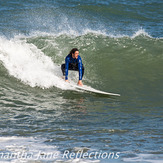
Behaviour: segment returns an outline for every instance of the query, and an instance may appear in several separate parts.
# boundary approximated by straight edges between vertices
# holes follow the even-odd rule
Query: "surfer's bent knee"
[[[62,64],[61,67],[62,72],[65,77],[65,64]]]

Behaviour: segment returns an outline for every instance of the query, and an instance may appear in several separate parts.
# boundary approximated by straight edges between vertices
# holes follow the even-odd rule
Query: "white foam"
[[[139,29],[141,30],[136,31],[131,38],[133,38],[143,35],[141,36],[146,36],[151,38],[151,36],[143,29]]]
[[[50,33],[37,31],[31,32],[29,36],[28,35],[29,39],[31,37],[36,37],[43,36],[47,37],[45,36],[52,37],[58,37],[62,35],[65,35],[69,37],[73,38],[86,35],[91,34],[96,36],[101,35],[105,37],[108,36],[106,37],[116,38],[129,37],[131,37],[127,35],[115,34],[117,35],[110,33],[109,34],[104,30],[96,30],[86,29],[80,32],[80,33],[74,30],[65,31],[67,30],[65,30],[61,32],[55,33]],[[19,38],[22,37],[21,35],[20,34]],[[24,37],[28,37],[26,36],[22,36]],[[18,37],[17,35],[16,37]]]
[[[47,155],[51,153],[56,154],[56,152],[58,156],[56,158],[48,157],[47,156],[46,160],[55,160],[59,158],[60,156],[60,152],[58,151],[56,146],[48,145],[47,146],[44,142],[45,140],[32,137],[24,137],[13,136],[9,137],[0,137],[0,145],[1,143],[0,150],[0,161],[7,162],[30,162],[31,160],[34,161],[42,160],[45,158],[42,158],[43,154],[47,154]]]
[[[135,157],[129,158],[124,158],[123,161],[128,162],[142,162],[157,163],[162,163],[162,160],[159,154],[154,154],[156,155],[152,154],[139,154]]]
[[[83,29],[83,30],[79,32],[75,30],[71,29],[67,30],[64,30],[60,32],[56,33],[49,32],[49,33],[46,32],[34,31],[30,33],[29,37],[46,36],[50,36],[57,37],[62,35],[66,35],[70,37],[76,37],[86,35],[88,34],[99,35],[105,36],[113,38],[119,38],[128,37],[133,39],[134,38],[142,35],[145,36],[152,38],[152,36],[145,31],[146,30],[142,28],[136,31],[131,35],[116,33],[115,32],[113,33],[109,31],[103,30],[94,30],[87,28]]]
[[[101,161],[99,160],[95,160],[81,159],[77,158],[75,159],[71,159],[67,161],[63,161],[66,163],[99,163]]]
[[[0,38],[0,59],[7,70],[8,70],[9,74],[20,80],[26,84],[30,85],[31,87],[35,87],[37,86],[43,88],[47,88],[55,86],[56,87],[63,89],[74,89],[64,82],[65,81],[60,78],[62,76],[60,68],[56,65],[54,63],[51,58],[47,56],[40,50],[35,46],[33,44],[29,44],[24,40],[23,40],[16,38],[9,40],[8,40],[4,38]]]
[[[32,137],[25,137],[13,136],[10,136],[6,137],[0,137],[0,145],[1,143],[0,150],[0,162],[4,162],[8,163],[9,162],[16,163],[25,162],[23,163],[34,162],[38,162],[43,161],[48,162],[46,161],[64,162],[71,163],[69,162],[78,163],[93,163],[100,162],[100,160],[94,160],[78,158],[71,158],[73,159],[68,158],[64,158],[62,153],[59,150],[58,151],[56,146],[48,145],[44,143],[45,141],[44,139],[40,139]],[[83,148],[82,148],[79,147],[74,149],[78,150],[88,150],[88,148]]]

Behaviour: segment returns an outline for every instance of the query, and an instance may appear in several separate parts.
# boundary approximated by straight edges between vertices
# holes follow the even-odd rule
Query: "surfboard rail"
[[[85,91],[94,93],[106,95],[115,96],[120,96],[120,94],[112,93],[98,90],[88,86],[83,85],[85,86],[77,86],[76,84],[75,88]]]

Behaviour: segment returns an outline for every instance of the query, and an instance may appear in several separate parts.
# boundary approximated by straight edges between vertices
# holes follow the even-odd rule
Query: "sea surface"
[[[159,163],[163,162],[163,0],[137,0],[133,1],[129,0],[0,0],[0,162],[5,163],[9,162],[18,163],[22,162],[29,163],[34,163],[71,162],[76,163],[99,162],[103,163],[112,162],[126,162]],[[83,84],[99,90],[121,94],[121,97],[107,96],[81,91],[73,88],[62,79],[61,66],[69,52],[74,47],[78,48],[85,68],[85,73],[83,79]],[[69,72],[69,79],[76,84],[78,80],[78,72]]]

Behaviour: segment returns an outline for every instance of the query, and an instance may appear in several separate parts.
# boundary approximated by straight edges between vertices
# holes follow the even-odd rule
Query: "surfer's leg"
[[[79,71],[78,66],[78,64],[74,64],[70,63],[69,66],[69,70],[78,71]],[[84,75],[84,65],[82,63],[82,78]],[[65,69],[65,68],[64,67],[64,69]]]
[[[61,65],[61,69],[62,71],[64,77],[65,75],[65,64],[63,64]]]
[[[70,62],[69,66],[69,70],[79,71],[78,70],[78,66],[77,68],[76,64],[71,64]],[[65,64],[62,64],[61,67],[62,72],[65,77]]]
[[[79,71],[78,66],[78,64],[74,64],[70,63],[69,66],[69,70],[78,71]],[[84,66],[82,64],[82,76],[84,76]],[[63,66],[64,66],[66,65],[64,63]],[[65,67],[64,67],[64,71],[65,69]]]
[[[74,70],[74,64],[70,63],[69,64],[69,70]]]

